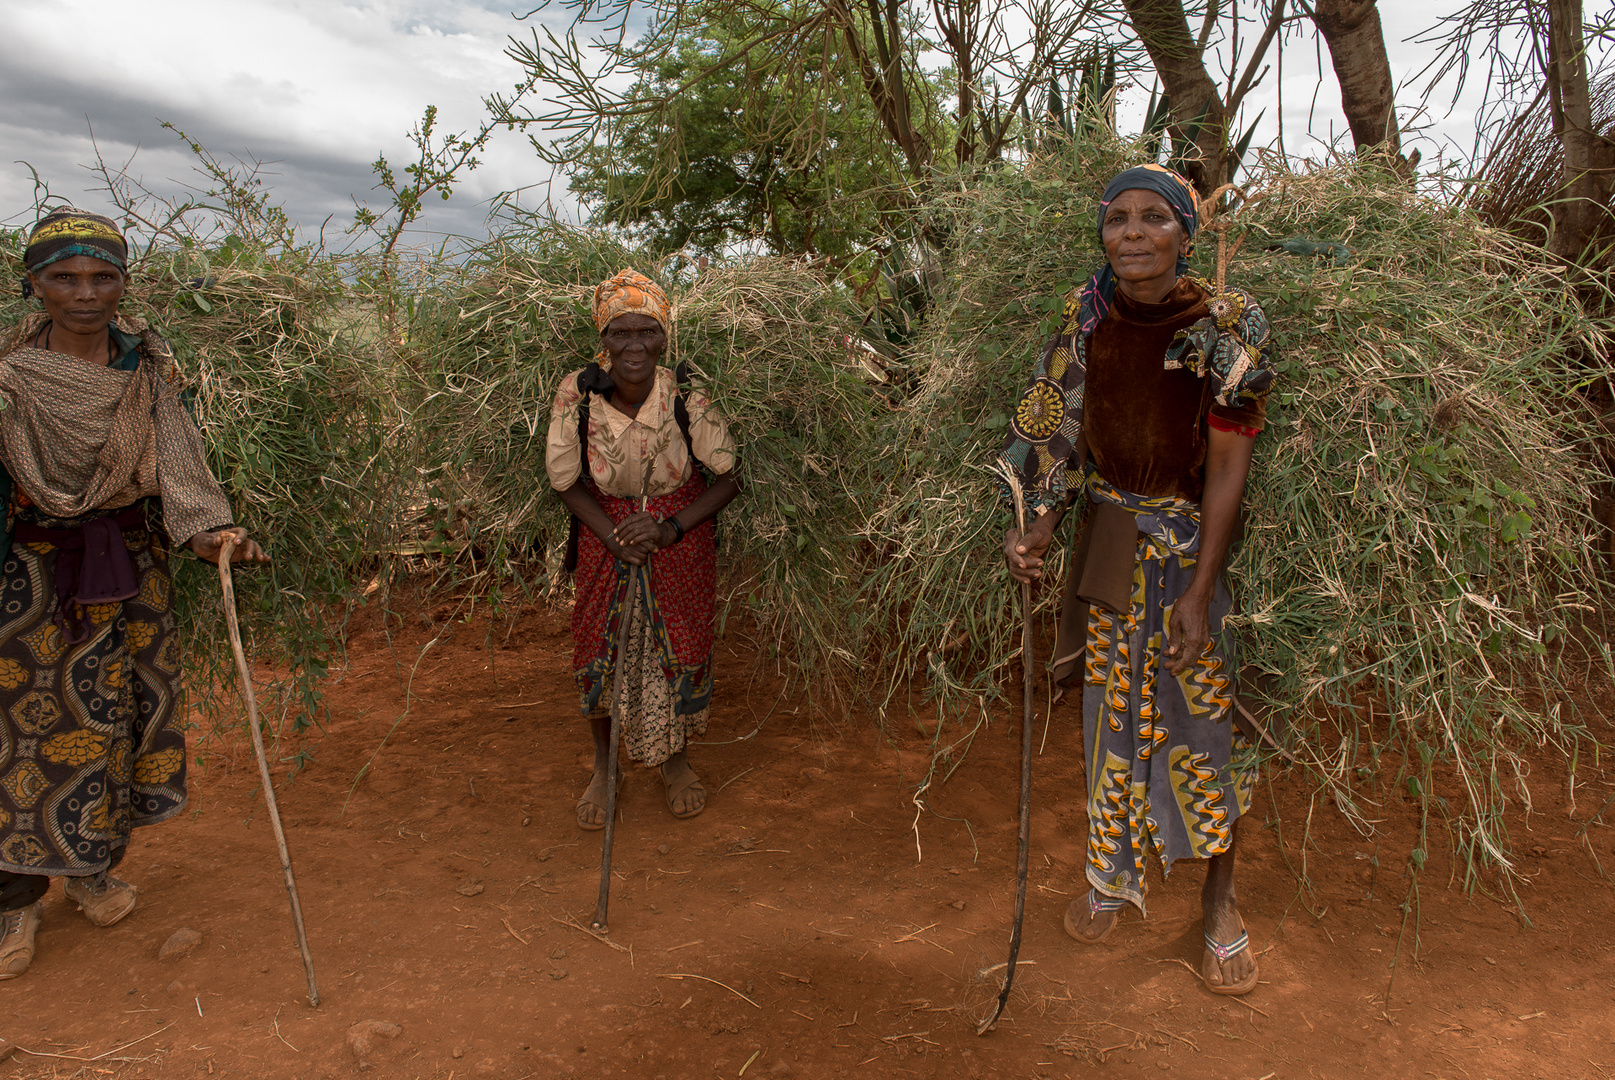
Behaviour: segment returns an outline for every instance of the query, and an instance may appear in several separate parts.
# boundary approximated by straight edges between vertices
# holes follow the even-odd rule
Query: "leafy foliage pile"
[[[495,601],[512,587],[553,586],[567,521],[543,474],[543,446],[556,384],[596,349],[589,309],[594,284],[627,265],[660,277],[675,300],[670,365],[683,361],[731,420],[747,491],[720,521],[726,620],[740,614],[804,687],[845,699],[850,689],[883,714],[921,676],[936,714],[936,764],[944,767],[1007,673],[1015,598],[999,552],[1006,517],[988,475],[1029,363],[1065,297],[1101,260],[1091,215],[1102,182],[1141,152],[1103,129],[1044,143],[1024,162],[941,177],[905,229],[908,264],[855,291],[800,262],[756,257],[707,265],[628,246],[611,233],[520,217],[466,254],[425,259],[413,269],[236,238],[153,249],[141,262],[131,302],[169,334],[199,385],[198,416],[241,521],[266,540],[277,562],[240,588],[259,648],[290,662],[297,681],[283,707],[312,718],[318,677],[340,641],[340,617],[366,584],[388,581],[398,557],[433,556]],[[1600,353],[1611,327],[1589,317],[1540,251],[1416,191],[1368,161],[1297,173],[1264,163],[1236,220],[1245,241],[1230,276],[1260,299],[1274,324],[1280,371],[1248,496],[1247,536],[1233,563],[1249,698],[1343,810],[1368,827],[1373,799],[1403,791],[1448,818],[1470,871],[1508,860],[1503,809],[1528,795],[1513,747],[1550,742],[1573,759],[1590,733],[1569,703],[1575,630],[1600,601],[1588,510],[1590,425],[1573,405],[1586,355]],[[196,658],[220,656],[216,584],[205,566],[179,575]],[[0,241],[5,268],[17,272],[20,238]],[[1203,239],[1195,264],[1209,276],[1216,244]],[[1409,856],[1415,880],[1429,843]],[[859,297],[879,297],[874,319]]]

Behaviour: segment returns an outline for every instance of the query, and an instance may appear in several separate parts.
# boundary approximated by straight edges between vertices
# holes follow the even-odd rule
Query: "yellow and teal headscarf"
[[[53,211],[38,222],[30,234],[24,258],[25,267],[29,273],[37,273],[54,262],[78,255],[86,255],[114,265],[120,270],[127,270],[128,246],[124,237],[112,218],[67,207]]]

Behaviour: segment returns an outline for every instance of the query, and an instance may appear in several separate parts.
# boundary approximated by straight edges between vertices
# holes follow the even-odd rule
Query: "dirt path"
[[[698,748],[692,757],[713,794],[707,814],[683,824],[668,816],[654,775],[634,769],[622,798],[609,946],[581,931],[593,911],[600,840],[575,829],[572,806],[587,776],[586,731],[575,715],[563,624],[530,614],[505,643],[486,650],[474,625],[421,662],[412,708],[342,813],[346,791],[405,706],[393,656],[373,630],[358,634],[330,697],[336,721],[282,801],[325,1001],[310,1010],[247,741],[197,745],[191,813],[139,835],[123,872],[142,889],[140,909],[116,928],[92,929],[53,888],[31,972],[0,987],[0,1037],[27,1049],[0,1066],[0,1080],[99,1075],[320,1080],[357,1073],[353,1026],[379,1021],[368,1042],[369,1075],[390,1078],[1061,1077],[1104,1076],[1518,1078],[1615,1076],[1615,892],[1574,832],[1615,788],[1615,774],[1582,773],[1576,820],[1568,819],[1562,774],[1544,758],[1531,779],[1536,812],[1510,824],[1525,863],[1527,928],[1502,904],[1452,888],[1444,831],[1424,875],[1418,960],[1403,932],[1404,860],[1415,823],[1411,805],[1384,805],[1377,838],[1359,836],[1334,808],[1282,773],[1259,787],[1239,873],[1243,911],[1261,959],[1263,984],[1242,1002],[1210,995],[1200,984],[1199,867],[1153,882],[1147,922],[1129,914],[1105,947],[1086,949],[1064,937],[1059,917],[1079,889],[1084,822],[1073,713],[1059,714],[1035,773],[1033,862],[1022,970],[1004,1022],[985,1039],[973,1034],[972,1017],[995,993],[1006,946],[1013,891],[1018,736],[1007,709],[996,716],[917,822],[911,794],[929,759],[916,732],[894,747],[866,725],[814,730],[747,654],[722,641],[711,741],[739,739],[779,702],[755,739]],[[161,962],[158,949],[182,926],[202,935],[189,955]],[[1587,834],[1605,869],[1615,870],[1615,829],[1594,825]],[[1309,814],[1312,840],[1304,853],[1317,893],[1302,897],[1286,861],[1299,866]]]

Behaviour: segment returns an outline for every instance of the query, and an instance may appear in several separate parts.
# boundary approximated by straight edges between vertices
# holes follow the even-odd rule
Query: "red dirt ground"
[[[0,1067],[0,1080],[73,1076],[335,1079],[362,1070],[349,1031],[366,1020],[399,1025],[396,1036],[370,1038],[367,1075],[386,1078],[550,1078],[1153,1077],[1165,1072],[1253,1080],[1301,1077],[1576,1078],[1615,1074],[1615,889],[1592,857],[1615,869],[1615,828],[1577,829],[1615,792],[1615,775],[1582,765],[1572,814],[1562,762],[1533,761],[1534,813],[1512,821],[1529,930],[1508,906],[1449,884],[1451,853],[1441,826],[1419,900],[1420,952],[1401,933],[1415,807],[1390,800],[1374,837],[1362,836],[1299,776],[1276,772],[1261,787],[1242,845],[1239,894],[1262,967],[1262,984],[1243,1001],[1210,995],[1199,983],[1201,869],[1191,864],[1152,886],[1150,919],[1128,915],[1107,944],[1087,949],[1064,936],[1059,919],[1079,885],[1084,826],[1075,713],[1062,709],[1035,768],[1033,855],[1022,965],[1008,1011],[994,1033],[977,1038],[973,1023],[998,989],[1013,903],[1019,704],[999,708],[949,782],[932,788],[916,834],[912,793],[928,762],[927,741],[906,721],[883,739],[869,722],[813,726],[737,636],[722,640],[710,742],[740,739],[779,703],[756,738],[696,748],[692,756],[713,795],[703,817],[674,822],[654,776],[633,768],[620,804],[609,945],[586,934],[598,882],[599,836],[575,829],[572,807],[588,776],[587,730],[576,716],[563,619],[529,611],[513,630],[466,623],[420,659],[410,711],[379,755],[376,750],[405,707],[404,683],[427,633],[358,632],[329,691],[334,720],[311,765],[280,794],[324,1001],[311,1009],[245,735],[197,740],[191,812],[140,834],[121,872],[141,888],[141,907],[118,927],[95,930],[53,888],[32,970],[0,988],[0,1036],[22,1047]],[[182,926],[202,934],[190,955],[161,962],[158,949]],[[1303,897],[1292,872],[1310,819],[1306,862],[1317,891]],[[349,786],[372,754],[376,760],[343,810]]]

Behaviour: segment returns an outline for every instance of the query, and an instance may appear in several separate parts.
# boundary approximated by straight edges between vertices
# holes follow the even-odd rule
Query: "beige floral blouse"
[[[589,460],[593,482],[604,492],[620,497],[669,495],[688,481],[693,465],[673,411],[677,385],[672,370],[658,366],[655,387],[633,418],[596,395],[589,408]],[[576,370],[563,377],[552,406],[547,442],[546,472],[553,487],[562,492],[577,482],[581,472],[577,411],[581,401]],[[734,444],[724,417],[703,392],[691,386],[685,394],[694,454],[712,472],[721,475],[732,471],[736,460]],[[642,487],[647,466],[651,470],[648,488]]]

